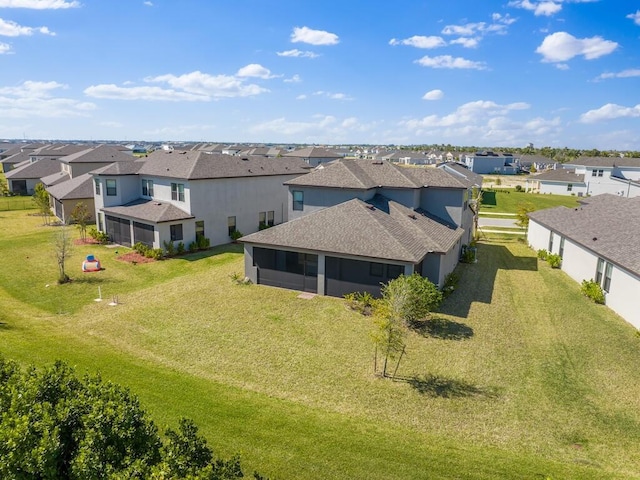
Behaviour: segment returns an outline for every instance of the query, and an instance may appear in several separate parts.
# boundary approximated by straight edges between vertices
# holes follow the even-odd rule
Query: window
[[[371,262],[370,265],[370,276],[377,277],[382,277],[384,272],[384,265],[380,263]]]
[[[570,182],[567,186],[567,191],[570,192],[572,191],[573,186]]]
[[[106,182],[106,195],[109,196],[116,196],[117,194],[116,181],[115,179],[107,179]]]
[[[267,225],[270,226],[274,226],[274,211],[268,211],[267,214]]]
[[[266,222],[266,212],[259,212],[259,228],[263,228],[267,225]]]
[[[553,232],[550,232],[548,247],[548,251],[550,254],[553,253],[553,239],[554,235]]]
[[[196,221],[195,224],[195,228],[196,238],[203,237],[205,236],[205,232],[204,221]]]
[[[398,277],[404,273],[404,266],[400,265],[395,265],[389,264],[387,267],[387,275],[389,279],[394,279]]]
[[[561,237],[559,247],[559,251],[558,253],[561,258],[563,257],[564,247],[565,242],[565,238],[563,237]]]
[[[101,195],[100,182],[98,178],[94,179],[95,187],[95,194],[97,195]]]
[[[294,191],[292,192],[293,196],[293,210],[296,211],[301,211],[303,210],[304,202],[304,192],[302,191]]]
[[[142,195],[145,196],[149,197],[153,197],[154,193],[153,184],[153,180],[143,179],[142,182]]]
[[[179,241],[183,240],[183,228],[182,224],[178,224],[174,225],[170,225],[170,237],[171,241]]]
[[[184,188],[184,184],[172,183],[171,184],[171,199],[174,200],[183,202],[185,201]]]
[[[229,216],[228,219],[228,235],[231,236],[236,230],[236,217],[234,216]]]
[[[103,232],[104,230],[103,226],[104,224],[103,219],[103,215],[102,213],[98,213],[97,220],[97,230]]]
[[[600,285],[603,277],[604,269],[604,261],[602,258],[598,258],[596,273],[595,278],[595,282]]]
[[[601,169],[598,170],[598,175],[596,176],[601,177],[603,176],[603,170]]]
[[[611,263],[607,262],[606,263],[604,278],[604,281],[602,287],[605,292],[609,293],[610,289],[613,265]]]

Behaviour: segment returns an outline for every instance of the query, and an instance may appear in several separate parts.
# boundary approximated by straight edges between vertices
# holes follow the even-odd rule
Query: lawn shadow
[[[409,327],[417,333],[425,337],[429,337],[447,340],[463,340],[471,338],[474,334],[473,329],[465,324],[438,317],[434,317],[425,320],[421,320],[410,323]]]
[[[105,284],[114,283],[114,279],[110,278],[106,278],[98,275],[93,275],[100,272],[83,272],[83,275],[76,277],[72,278],[73,283],[93,285],[101,285]]]
[[[477,247],[477,262],[472,264],[460,263],[456,268],[455,272],[460,278],[457,287],[443,302],[438,312],[444,314],[464,318],[468,317],[471,304],[475,302],[491,304],[495,282],[498,270],[510,270],[537,271],[538,267],[537,258],[533,256],[514,256],[508,247],[500,244],[496,239],[489,242],[478,242]]]
[[[173,257],[189,261],[195,261],[223,254],[231,253],[238,254],[242,254],[244,250],[243,245],[239,243],[230,243],[192,253],[188,253],[182,256],[178,257]]]
[[[402,379],[415,389],[418,393],[432,397],[445,398],[454,398],[475,397],[496,398],[498,394],[495,388],[477,386],[464,381],[433,375],[424,375],[422,376],[416,376]]]
[[[494,208],[497,204],[496,197],[496,192],[490,191],[486,191],[486,190],[482,192],[482,206],[494,206]]]
[[[1,321],[0,322],[0,331],[3,330],[8,330],[12,329],[12,326],[5,322]]]

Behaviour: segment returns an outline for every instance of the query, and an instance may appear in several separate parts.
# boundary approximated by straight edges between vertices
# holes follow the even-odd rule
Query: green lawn
[[[459,266],[460,285],[430,322],[409,334],[407,352],[395,382],[372,376],[371,320],[348,310],[342,300],[323,297],[299,299],[296,292],[266,287],[234,285],[228,275],[242,270],[243,261],[238,245],[219,248],[204,254],[148,264],[128,265],[116,260],[115,249],[102,246],[77,246],[67,266],[73,283],[57,287],[56,270],[49,246],[54,227],[41,226],[41,218],[24,212],[0,212],[0,353],[21,362],[41,364],[62,357],[82,371],[101,371],[104,377],[131,387],[161,427],[175,426],[180,415],[193,418],[215,448],[223,456],[239,453],[248,474],[254,469],[274,478],[349,478],[576,479],[628,479],[640,477],[640,341],[634,329],[604,307],[589,303],[565,274],[535,259],[535,253],[519,242],[496,239],[478,243],[478,263]],[[80,261],[89,252],[101,258],[105,271],[81,274]],[[117,295],[120,305],[112,307],[106,303]],[[99,285],[105,301],[95,303]]]
[[[560,206],[574,207],[579,205],[578,201],[578,197],[571,196],[544,194],[540,194],[511,191],[505,189],[500,191],[483,191],[482,196],[482,202],[480,211],[488,213],[492,212],[509,213],[516,213],[520,204],[527,202],[532,203],[536,208],[536,210]]]

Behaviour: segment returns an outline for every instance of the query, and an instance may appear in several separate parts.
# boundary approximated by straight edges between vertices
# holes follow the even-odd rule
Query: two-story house
[[[458,263],[461,247],[472,240],[473,213],[468,204],[471,182],[437,168],[409,168],[378,160],[343,159],[316,168],[309,174],[286,182],[289,196],[289,222],[242,238],[245,248],[245,273],[253,282],[335,296],[355,291],[367,291],[375,295],[380,294],[380,284],[404,274],[419,273],[440,286]]]
[[[98,230],[108,233],[113,242],[129,246],[141,242],[153,248],[163,248],[165,242],[182,243],[187,246],[199,236],[207,237],[212,245],[228,243],[234,231],[249,233],[287,220],[287,192],[282,183],[309,172],[309,168],[302,160],[294,158],[269,158],[262,156],[237,156],[196,151],[158,150],[145,157],[129,163],[116,163],[93,172],[95,205]]]

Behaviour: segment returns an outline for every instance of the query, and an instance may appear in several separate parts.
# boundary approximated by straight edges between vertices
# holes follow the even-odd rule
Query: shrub
[[[556,254],[548,254],[546,259],[549,264],[552,268],[560,268],[562,262],[562,258],[560,255]]]
[[[519,184],[515,186],[515,191],[518,192],[522,192],[523,189],[521,185],[520,186]]]
[[[444,284],[441,290],[444,298],[446,297],[454,291],[457,287],[459,280],[459,276],[454,272],[450,272],[445,278]]]
[[[141,242],[138,242],[133,245],[133,250],[142,255],[145,256],[150,249],[149,247]]]
[[[264,222],[260,222],[259,225],[259,229],[260,231],[263,230],[270,228],[270,226]]]
[[[604,292],[599,284],[592,280],[582,280],[581,289],[582,294],[593,300],[596,304],[605,304],[605,299]]]
[[[91,227],[88,231],[89,236],[96,241],[101,244],[104,244],[108,243],[109,239],[108,234],[104,232],[98,231],[95,227]]]
[[[191,242],[188,246],[188,251],[191,253],[197,252],[198,246],[196,242]]]
[[[244,235],[238,230],[234,230],[230,235],[230,238],[235,242]]]
[[[148,249],[145,255],[147,258],[151,258],[156,260],[160,260],[162,259],[164,255],[164,251],[160,248],[155,248],[157,249]]]
[[[178,255],[181,255],[185,253],[185,246],[183,242],[179,242],[177,246],[177,250],[176,251]]]
[[[204,250],[209,248],[210,244],[210,240],[207,238],[203,236],[198,236],[196,242],[197,240],[197,246],[199,250]]]
[[[537,257],[542,260],[546,260],[548,256],[548,253],[546,249],[541,249],[537,251]]]
[[[168,241],[170,242],[164,241],[163,244],[167,253],[168,256],[173,256],[175,253],[175,247],[173,241]]]
[[[474,263],[476,260],[476,249],[477,248],[468,246],[464,245],[461,254],[461,261],[464,263]]]
[[[229,275],[234,284],[241,285],[248,285],[252,283],[252,282],[249,278],[245,276],[240,272],[235,272]]]
[[[354,293],[345,294],[344,297],[346,301],[348,306],[353,310],[357,311],[362,314],[368,316],[372,314],[375,307],[376,300],[370,293],[366,292],[352,292]]]

